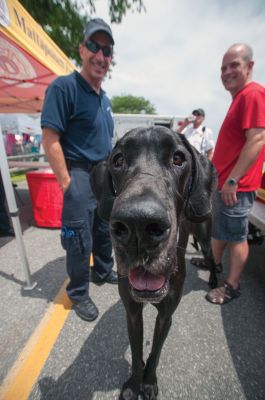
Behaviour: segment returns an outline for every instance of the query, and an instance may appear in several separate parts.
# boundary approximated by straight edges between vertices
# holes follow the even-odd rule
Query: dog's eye
[[[118,168],[122,166],[124,161],[124,158],[122,154],[120,153],[116,155],[115,155],[113,159],[114,166]]]
[[[178,166],[182,166],[183,162],[185,161],[185,157],[184,157],[183,153],[179,152],[175,152],[173,156],[173,161],[174,165]]]

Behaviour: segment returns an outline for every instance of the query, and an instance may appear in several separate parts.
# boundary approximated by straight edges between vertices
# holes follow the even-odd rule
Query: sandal
[[[193,257],[192,259],[191,257],[190,263],[197,267],[197,268],[210,270],[211,269],[207,264],[204,258],[197,257]],[[223,269],[222,263],[218,263],[220,264],[215,264],[215,269],[217,273],[221,273]]]
[[[237,289],[235,289],[226,281],[225,281],[223,286],[218,288],[214,289],[207,293],[206,298],[208,301],[214,304],[218,304],[220,305],[225,304],[229,302],[235,298],[239,297],[241,293],[240,290],[240,284]]]
[[[197,257],[193,257],[192,259],[191,257],[190,263],[192,264],[198,268],[202,269],[206,269],[208,270],[209,268],[207,264],[206,263],[204,258]]]

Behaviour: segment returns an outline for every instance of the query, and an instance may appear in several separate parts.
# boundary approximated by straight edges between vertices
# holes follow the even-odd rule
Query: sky
[[[144,97],[154,105],[158,114],[188,116],[195,108],[203,108],[206,113],[205,125],[211,128],[216,138],[231,101],[231,95],[223,88],[220,78],[220,68],[223,55],[230,45],[239,42],[245,42],[253,47],[255,61],[253,79],[265,85],[265,0],[143,0],[146,10],[140,13],[128,11],[121,24],[111,24],[115,41],[114,58],[116,64],[111,72],[111,79],[107,78],[102,85],[109,97],[125,94]],[[95,0],[96,12],[92,17],[98,16],[110,23],[107,0]],[[20,126],[33,124],[38,131],[38,120],[23,117],[20,121]]]
[[[222,58],[229,46],[235,43],[244,42],[252,46],[254,53],[254,68],[253,79],[265,85],[265,0],[162,0],[143,0],[146,10],[140,14],[136,12],[128,12],[120,24],[111,24],[115,42],[115,50],[114,57],[116,64],[109,79],[105,80],[103,86],[109,97],[124,94],[142,96],[151,102],[159,114],[188,115],[196,108],[203,108],[206,113],[205,125],[212,129],[216,138],[231,101],[231,95],[223,87],[220,78],[220,69]],[[106,0],[95,0],[96,16],[101,17],[110,24]]]

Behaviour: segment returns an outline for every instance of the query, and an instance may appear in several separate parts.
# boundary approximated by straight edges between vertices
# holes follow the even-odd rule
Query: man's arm
[[[187,126],[192,122],[188,121],[188,118],[185,118],[185,119],[182,123],[176,130],[177,133],[182,133]]]
[[[265,128],[254,128],[246,130],[246,142],[234,167],[231,171],[228,178],[233,178],[239,180],[248,170],[255,162],[259,156],[260,152],[265,144]],[[237,185],[233,186],[229,186],[226,181],[221,190],[221,195],[224,202],[227,206],[233,206],[237,201],[236,193],[237,189]]]
[[[60,142],[60,138],[59,133],[52,129],[44,127],[42,131],[42,143],[47,157],[53,171],[64,193],[66,191],[70,183],[71,179],[68,172],[63,152]]]
[[[206,143],[206,154],[207,158],[211,161],[213,157],[214,151],[214,147],[215,145],[213,137],[213,133],[211,129],[209,128],[203,127],[202,130]]]
[[[211,149],[206,152],[207,158],[211,161],[213,156],[213,152],[214,152],[213,148]]]

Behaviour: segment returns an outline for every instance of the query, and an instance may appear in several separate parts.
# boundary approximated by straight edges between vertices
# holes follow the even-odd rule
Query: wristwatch
[[[237,180],[233,178],[229,178],[227,181],[227,184],[230,186],[236,186],[237,184]]]

